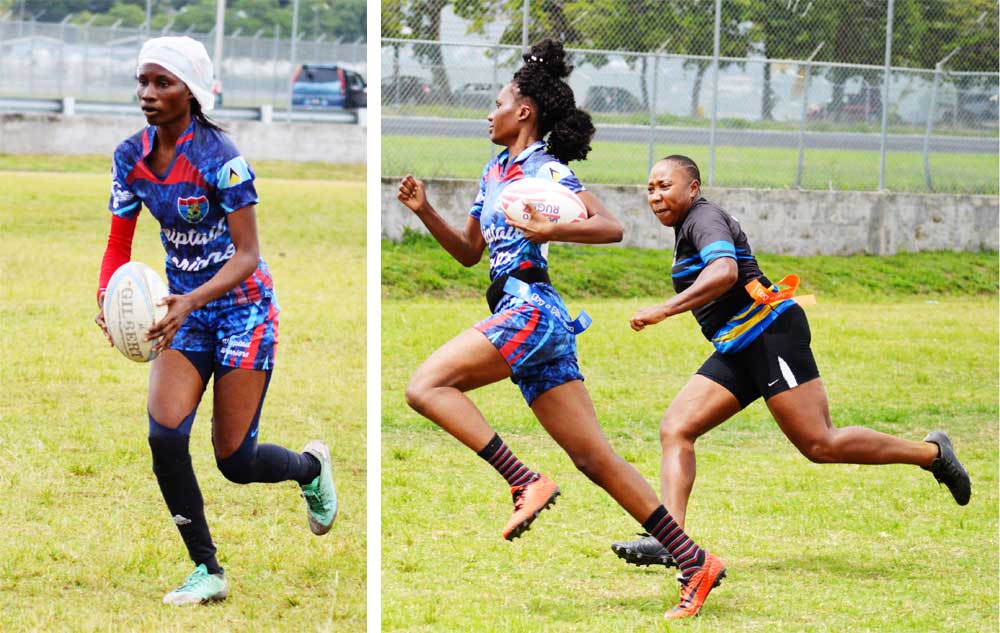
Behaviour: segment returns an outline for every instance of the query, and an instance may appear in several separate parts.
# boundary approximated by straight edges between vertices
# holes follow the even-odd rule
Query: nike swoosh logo
[[[251,431],[250,436],[251,438],[256,437],[258,430],[256,428]]]
[[[701,578],[698,583],[691,589],[686,598],[688,602],[692,601],[697,594],[699,588],[703,581]]]
[[[775,385],[780,379],[777,379],[771,382],[767,384],[768,387]]]

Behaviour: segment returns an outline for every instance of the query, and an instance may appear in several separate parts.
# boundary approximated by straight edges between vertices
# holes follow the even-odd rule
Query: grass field
[[[483,165],[490,157],[489,140],[456,138],[383,135],[382,141],[382,175],[395,177],[411,172],[421,178],[439,177],[479,179]],[[797,149],[732,147],[724,146],[716,149],[714,185],[719,187],[790,188],[795,183],[798,155]],[[802,188],[813,190],[856,190],[869,191],[878,189],[879,159],[878,152],[840,150],[806,149]],[[614,184],[642,184],[648,171],[648,147],[644,144],[600,142],[600,132],[586,161],[572,163],[572,167],[583,182]],[[998,193],[997,175],[1000,164],[997,154],[954,154],[934,153],[930,158],[933,184],[937,192],[991,194]],[[895,192],[926,192],[921,152],[888,152],[885,188]],[[705,145],[663,145],[656,146],[654,157],[677,153],[688,155],[700,165],[703,177],[708,178],[709,152]]]
[[[395,288],[393,269],[441,264],[417,242],[413,258],[383,246],[382,365],[382,618],[385,631],[542,631],[995,631],[998,615],[998,412],[997,255],[941,255],[942,269],[934,272],[934,254],[899,258],[844,258],[828,264],[835,274],[812,281],[806,270],[823,268],[810,260],[762,259],[777,272],[798,271],[821,302],[808,310],[816,354],[837,426],[860,424],[916,440],[935,427],[948,431],[973,480],[973,501],[961,509],[928,473],[910,466],[812,465],[785,440],[759,401],[699,441],[699,476],[688,513],[688,533],[727,561],[730,577],[711,597],[699,619],[666,626],[661,614],[677,600],[673,570],[628,567],[610,552],[610,542],[630,537],[639,527],[579,472],[540,428],[514,386],[506,381],[474,392],[472,397],[521,459],[558,481],[564,494],[524,537],[508,544],[498,533],[510,514],[510,498],[503,480],[470,451],[406,407],[402,391],[411,372],[433,349],[487,314],[482,298],[451,298],[441,287]],[[584,307],[596,322],[578,341],[581,368],[611,444],[658,488],[658,420],[672,398],[711,349],[687,314],[637,334],[627,327],[631,312],[666,294],[668,257],[660,258],[661,292],[629,296],[600,299],[563,292],[573,313]],[[587,275],[552,248],[559,278],[580,291]],[[616,258],[620,267],[635,262],[615,249],[579,249],[604,252],[588,271]],[[882,279],[882,290],[865,289],[864,279]],[[964,290],[950,291],[947,279],[958,276]],[[907,280],[909,270],[925,281],[919,289]]]
[[[302,171],[279,165],[260,165],[258,221],[262,251],[271,266],[282,308],[280,353],[261,421],[261,439],[298,449],[313,437],[326,438],[332,449],[342,509],[333,531],[320,539],[310,534],[296,484],[238,486],[226,481],[215,467],[210,438],[211,397],[202,402],[192,437],[192,453],[213,535],[230,582],[230,599],[212,607],[185,609],[165,608],[160,599],[192,570],[186,552],[163,502],[150,466],[145,409],[147,368],[130,362],[108,347],[94,323],[96,277],[109,226],[107,159],[0,158],[0,168],[36,171],[0,171],[0,283],[4,385],[0,406],[0,631],[365,631],[365,359],[364,199],[363,167],[325,173],[317,166]],[[163,252],[154,220],[142,214],[132,257],[163,271]],[[283,180],[273,173],[355,181]]]

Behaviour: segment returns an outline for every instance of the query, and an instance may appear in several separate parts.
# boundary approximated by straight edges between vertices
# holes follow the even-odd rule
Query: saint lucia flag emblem
[[[538,172],[538,177],[547,178],[554,182],[559,182],[563,179],[574,174],[569,167],[556,161],[550,161],[545,163]]]
[[[202,196],[183,198],[178,198],[177,203],[178,212],[183,219],[189,223],[194,224],[198,223],[209,213],[209,203],[207,197],[203,195]]]
[[[252,180],[253,176],[248,163],[242,156],[237,156],[224,164],[220,169],[217,175],[218,189],[224,189],[234,187],[246,181]]]

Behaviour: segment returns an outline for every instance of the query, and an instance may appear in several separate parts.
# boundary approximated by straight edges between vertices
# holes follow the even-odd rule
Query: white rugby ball
[[[103,312],[107,328],[116,347],[125,357],[137,362],[148,362],[156,357],[153,347],[158,340],[145,340],[146,333],[153,324],[166,316],[169,307],[156,304],[168,294],[167,287],[154,270],[140,262],[133,261],[120,266],[109,280],[103,304]]]
[[[564,186],[556,182],[542,178],[525,178],[507,185],[501,193],[499,204],[507,218],[526,222],[530,216],[524,207],[526,202],[532,203],[536,211],[553,223],[569,223],[582,221],[588,218],[586,208],[579,196]]]

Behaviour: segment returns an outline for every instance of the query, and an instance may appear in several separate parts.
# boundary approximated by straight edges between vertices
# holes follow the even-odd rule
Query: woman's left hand
[[[661,305],[650,307],[637,310],[631,318],[630,323],[631,328],[635,331],[640,331],[648,325],[654,325],[666,319],[669,315],[665,306]]]
[[[174,337],[187,317],[196,307],[194,303],[188,295],[166,295],[158,305],[166,305],[168,309],[167,315],[159,321],[155,322],[146,335],[146,340],[160,339],[153,348],[158,353],[168,349]]]
[[[524,209],[529,215],[529,219],[526,221],[515,220],[508,217],[507,222],[509,225],[520,230],[530,242],[537,244],[543,244],[551,240],[550,234],[553,223],[537,212],[534,206],[529,202],[524,203]]]

